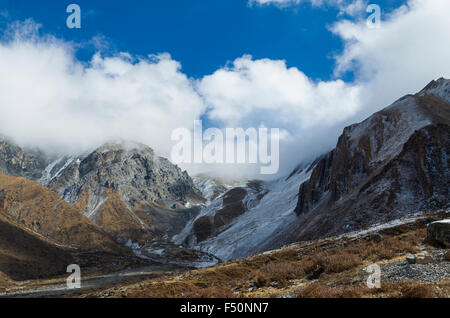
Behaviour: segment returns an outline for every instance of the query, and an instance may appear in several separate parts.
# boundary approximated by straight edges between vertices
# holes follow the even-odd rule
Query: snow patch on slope
[[[240,185],[235,184],[226,184],[221,182],[216,179],[212,179],[207,177],[192,177],[193,182],[195,187],[202,193],[203,197],[207,200],[206,204],[210,203],[217,197],[223,194],[232,188]]]
[[[193,233],[194,224],[197,219],[204,216],[214,216],[215,212],[223,208],[223,204],[222,195],[213,201],[209,204],[202,208],[200,212],[197,217],[189,221],[181,232],[173,237],[172,241],[177,244],[183,244],[188,236]],[[195,247],[196,241],[192,241],[188,243],[190,247]]]
[[[450,103],[450,80],[448,79],[441,78],[441,79],[432,82],[422,91],[419,94],[423,96],[426,94],[432,94],[441,98],[445,100]]]
[[[49,164],[47,166],[44,170],[41,178],[38,182],[45,186],[46,186],[54,179],[60,176],[60,174],[76,160],[77,165],[81,162],[77,159],[75,157],[71,157],[63,156],[65,157],[60,157],[53,161]]]
[[[276,233],[283,230],[296,221],[296,216],[294,212],[298,199],[298,192],[300,184],[309,178],[312,170],[305,169],[287,180],[285,178],[270,182],[264,184],[262,189],[259,191],[246,187],[248,193],[244,200],[249,210],[242,215],[236,218],[233,222],[227,229],[216,236],[208,239],[200,243],[193,241],[189,244],[191,248],[197,249],[214,255],[223,260],[229,260],[244,257],[260,251],[260,247],[270,239]],[[211,216],[222,207],[222,198],[218,198],[209,205],[204,208],[196,218],[207,215]],[[179,235],[174,236],[173,241],[180,244],[192,233],[193,224],[196,220],[192,220]],[[263,198],[256,204],[252,204],[261,192],[266,192]]]
[[[419,107],[413,96],[408,96],[399,100],[374,116],[358,124],[349,127],[349,136],[354,147],[352,148],[357,149],[362,136],[369,137],[372,148],[375,152],[371,160],[372,163],[381,162],[388,158],[393,158],[401,152],[403,146],[414,132],[430,124],[431,120],[427,117]],[[368,132],[373,132],[381,129],[376,126],[380,124],[379,119],[381,123],[382,130],[377,133],[371,133],[367,135]],[[380,137],[381,135],[382,139],[376,139]]]

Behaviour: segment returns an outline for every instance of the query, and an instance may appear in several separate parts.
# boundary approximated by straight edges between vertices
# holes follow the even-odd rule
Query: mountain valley
[[[383,224],[410,217],[422,217],[424,213],[432,220],[449,212],[449,170],[450,80],[442,78],[432,82],[417,94],[405,96],[361,122],[345,128],[334,149],[310,162],[302,163],[289,175],[270,181],[240,180],[230,184],[209,176],[191,176],[168,160],[159,156],[149,146],[132,142],[107,143],[90,152],[58,156],[48,155],[38,150],[23,149],[7,137],[0,137],[0,290],[24,281],[64,277],[68,264],[79,264],[90,273],[105,274],[125,269],[153,266],[166,266],[172,270],[189,270],[207,267],[216,269],[263,257],[267,253],[289,253],[291,244],[316,244],[329,240],[338,241],[341,236],[366,230],[377,224]],[[426,220],[410,231],[423,233]],[[423,237],[413,244],[423,243]]]

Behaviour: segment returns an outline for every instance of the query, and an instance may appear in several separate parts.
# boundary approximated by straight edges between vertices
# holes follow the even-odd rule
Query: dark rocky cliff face
[[[299,217],[299,228],[293,236],[296,240],[307,239],[336,234],[355,229],[382,219],[399,217],[425,210],[445,209],[449,207],[449,161],[450,81],[443,79],[431,83],[417,95],[409,95],[399,100],[389,107],[375,114],[363,122],[347,127],[339,139],[336,148],[321,159],[313,171],[311,178],[300,186],[298,203],[295,211]]]
[[[214,216],[205,216],[201,217],[194,222],[193,230],[198,242],[201,242],[212,236],[216,235],[222,231],[235,219],[247,211],[247,207],[244,203],[244,200],[247,194],[247,190],[241,187],[236,187],[226,192],[223,196],[222,207],[216,211],[215,210]]]

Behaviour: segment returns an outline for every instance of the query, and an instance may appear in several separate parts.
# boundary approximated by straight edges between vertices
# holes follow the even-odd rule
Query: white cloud
[[[302,2],[304,2],[304,0],[249,0],[249,4],[253,4],[266,5],[270,4],[281,5],[293,5],[298,4]]]
[[[336,57],[336,66],[335,73],[337,78],[347,71],[355,72],[355,79],[351,84],[338,80],[314,82],[296,68],[287,68],[285,62],[266,59],[254,60],[248,56],[237,59],[230,66],[222,68],[201,81],[198,89],[210,106],[210,117],[223,121],[228,125],[241,125],[246,126],[257,125],[261,122],[268,127],[283,127],[291,133],[290,138],[285,138],[281,159],[284,167],[294,164],[296,160],[310,157],[333,146],[344,126],[364,119],[404,95],[414,93],[423,88],[428,82],[442,76],[450,78],[450,20],[445,13],[450,11],[450,2],[446,0],[429,1],[425,0],[410,0],[407,6],[400,7],[387,16],[383,16],[383,21],[380,29],[368,29],[364,20],[355,21],[341,20],[330,29],[344,41],[344,51]]]
[[[359,103],[359,87],[349,85],[340,80],[324,82],[313,82],[303,73],[295,67],[287,68],[285,61],[265,59],[253,60],[251,56],[246,55],[235,60],[230,67],[225,67],[218,70],[212,75],[204,77],[199,84],[199,91],[211,108],[209,115],[212,119],[223,121],[228,127],[241,126],[257,126],[261,124],[269,123],[274,127],[283,127],[294,133],[319,125],[329,125],[353,115],[357,111]]]
[[[274,5],[283,8],[287,7],[296,6],[303,3],[310,3],[314,7],[321,7],[328,6],[337,7],[340,11],[340,15],[345,14],[352,16],[361,15],[359,14],[364,13],[368,3],[368,0],[249,0],[249,5],[257,5],[261,6],[270,5]]]
[[[96,146],[105,141],[120,138],[145,142],[166,155],[170,150],[170,133],[175,128],[184,126],[189,127],[204,112],[204,103],[194,90],[190,80],[180,70],[180,64],[172,59],[168,54],[155,55],[135,60],[130,54],[124,53],[114,57],[102,57],[98,52],[87,66],[74,59],[73,46],[50,36],[38,36],[38,26],[31,21],[21,24],[15,24],[8,34],[7,39],[0,44],[0,132],[11,136],[23,145],[37,145],[44,149],[77,150]]]
[[[297,149],[295,156],[288,152],[281,156],[281,168],[285,174],[302,159],[329,149],[335,141],[336,134],[327,134],[328,138],[322,139],[318,145],[309,144],[312,140],[312,136],[319,136],[320,132],[335,129],[335,125],[356,114],[360,105],[360,87],[345,83],[341,80],[314,82],[298,69],[294,67],[287,68],[285,61],[265,59],[255,60],[250,56],[244,56],[235,60],[230,66],[217,70],[214,74],[204,77],[199,84],[198,89],[210,108],[209,117],[224,123],[225,127],[258,127],[262,125],[271,128],[282,128],[285,132],[281,141],[283,150],[288,149]],[[295,145],[301,145],[312,152],[307,154]]]
[[[119,137],[145,142],[167,156],[173,143],[170,139],[172,129],[182,127],[192,128],[194,120],[200,118],[208,108],[207,116],[227,126],[282,128],[281,159],[280,173],[286,173],[302,159],[311,157],[332,148],[345,125],[361,120],[406,94],[417,92],[433,79],[450,76],[450,32],[450,22],[445,13],[450,12],[450,2],[446,0],[410,0],[408,4],[383,17],[381,29],[368,29],[364,20],[354,21],[340,20],[330,30],[344,41],[344,50],[336,58],[335,80],[315,81],[295,67],[288,68],[283,60],[255,59],[247,55],[238,58],[228,65],[195,82],[182,73],[179,63],[166,54],[137,59],[129,52],[113,57],[104,57],[98,52],[88,64],[77,61],[74,56],[76,45],[48,36],[38,36],[36,24],[29,22],[15,25],[0,43],[0,132],[11,136],[24,145],[36,145],[47,149],[66,148],[73,145],[77,148],[93,147],[107,140]],[[201,166],[190,167],[191,171],[212,171],[229,175],[246,175],[259,169],[240,167]],[[347,71],[355,72],[355,80],[350,83],[338,79]]]
[[[340,10],[340,15],[346,14],[353,17],[364,14],[368,5],[369,0],[355,0],[351,1],[342,1],[338,6]]]
[[[337,77],[347,71],[353,71],[356,75],[355,81],[364,87],[362,105],[365,112],[359,113],[360,117],[389,104],[394,100],[406,94],[414,93],[424,87],[428,82],[441,76],[450,77],[450,61],[449,57],[450,47],[450,20],[445,13],[450,12],[450,1],[444,0],[429,1],[425,0],[410,0],[407,6],[400,7],[387,16],[382,16],[381,29],[370,29],[366,27],[364,21],[358,22],[342,21],[337,23],[332,29],[334,33],[344,40],[345,46],[343,53],[336,57],[337,65],[335,72]]]

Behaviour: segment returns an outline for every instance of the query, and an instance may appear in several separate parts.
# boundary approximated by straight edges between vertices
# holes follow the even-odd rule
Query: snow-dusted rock
[[[321,159],[312,173],[311,178],[300,187],[296,211],[300,218],[297,229],[293,235],[292,240],[307,240],[357,230],[376,222],[398,219],[425,210],[445,209],[449,207],[448,182],[450,178],[448,166],[450,151],[450,109],[449,80],[440,79],[431,83],[418,94],[405,96],[381,111],[376,113],[361,123],[352,125],[344,129],[335,149]]]
[[[37,151],[27,151],[16,145],[8,139],[0,135],[0,172],[2,172],[9,175],[27,178],[31,180],[37,180],[42,177],[42,172],[46,165],[46,160],[43,155]]]
[[[287,238],[291,226],[295,223],[297,218],[294,211],[297,201],[298,186],[309,178],[313,166],[309,165],[296,171],[288,178],[281,178],[267,183],[251,182],[236,188],[244,189],[247,193],[243,199],[239,196],[239,201],[244,204],[246,211],[232,219],[223,227],[219,227],[216,231],[200,242],[196,239],[194,227],[198,220],[214,220],[218,211],[223,211],[227,204],[225,196],[220,196],[204,207],[195,219],[189,222],[179,234],[174,236],[173,240],[178,244],[187,243],[189,247],[197,249],[213,254],[223,260],[235,259],[282,246],[286,243],[283,239],[278,239],[277,234]]]

